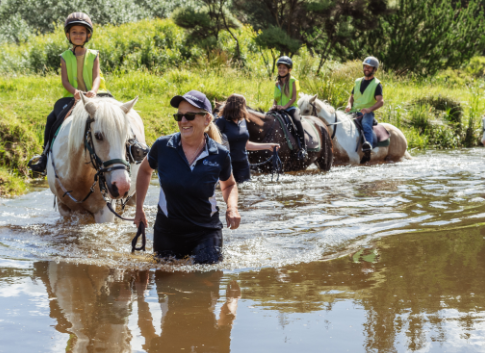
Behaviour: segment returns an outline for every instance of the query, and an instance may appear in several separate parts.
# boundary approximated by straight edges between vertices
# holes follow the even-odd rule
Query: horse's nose
[[[127,195],[130,188],[130,184],[128,182],[120,181],[113,181],[111,185],[111,189],[110,191],[113,197],[118,197],[122,194],[124,198]]]

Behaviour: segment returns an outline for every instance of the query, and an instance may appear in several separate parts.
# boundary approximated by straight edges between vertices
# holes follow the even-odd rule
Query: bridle
[[[123,220],[132,221],[135,219],[124,218],[115,211],[112,206],[112,201],[109,197],[105,173],[109,173],[116,170],[126,170],[131,176],[131,167],[130,163],[137,164],[142,163],[134,159],[131,147],[135,144],[134,140],[130,139],[127,147],[127,160],[123,159],[113,159],[103,162],[97,154],[94,146],[91,128],[91,124],[95,120],[90,117],[86,120],[85,131],[84,146],[89,154],[91,164],[96,171],[93,183],[87,195],[81,200],[76,199],[72,194],[72,190],[67,190],[62,183],[60,178],[58,175],[52,151],[51,152],[51,160],[54,171],[55,177],[64,193],[62,197],[68,196],[75,203],[80,204],[84,202],[94,193],[96,184],[99,184],[99,188],[103,198],[106,203],[109,210],[117,217]],[[128,196],[125,200],[121,199],[122,211],[132,196]]]
[[[334,126],[331,138],[333,140],[336,134],[338,124],[341,124],[338,121],[337,111],[334,112],[335,118],[335,122],[331,124],[326,124],[327,127]],[[308,103],[312,106],[312,110],[310,113],[311,116],[318,116],[317,114],[317,110],[315,104],[310,102]]]

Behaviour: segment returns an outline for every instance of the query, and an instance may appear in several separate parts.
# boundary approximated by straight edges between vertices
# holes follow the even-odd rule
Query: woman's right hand
[[[280,145],[277,143],[272,143],[268,144],[269,146],[268,150],[273,151],[274,147],[276,147],[276,151],[278,151],[280,149]]]
[[[75,101],[79,101],[81,98],[80,93],[81,95],[81,91],[80,91],[76,89],[74,93],[74,95]]]
[[[138,228],[141,221],[142,222],[143,222],[145,226],[145,228],[148,227],[146,216],[144,211],[143,208],[138,209],[137,207],[135,216],[133,224],[134,223]]]

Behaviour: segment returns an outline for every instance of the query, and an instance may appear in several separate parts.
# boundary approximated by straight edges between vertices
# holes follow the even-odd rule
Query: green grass
[[[171,115],[175,111],[169,104],[170,98],[196,88],[212,99],[223,100],[233,93],[243,94],[250,106],[267,110],[272,104],[274,81],[268,75],[268,68],[263,57],[270,58],[269,51],[261,51],[253,44],[254,30],[244,26],[238,33],[245,62],[242,66],[234,64],[232,57],[235,41],[226,33],[222,33],[217,47],[207,56],[201,48],[184,46],[184,32],[169,20],[146,20],[119,26],[106,26],[97,29],[95,38],[89,46],[101,49],[101,65],[104,70],[108,88],[119,101],[128,101],[139,95],[139,100],[135,108],[143,119],[148,143],[153,143],[157,137],[177,131],[177,126]],[[58,64],[58,54],[67,48],[59,28],[55,33],[31,37],[26,43],[0,45],[0,118],[0,195],[21,193],[25,191],[22,180],[29,177],[27,162],[33,154],[41,152],[45,121],[54,104],[62,95],[61,81],[55,69]],[[378,72],[384,87],[385,106],[375,113],[379,121],[394,124],[403,131],[408,140],[409,148],[449,148],[478,145],[481,132],[481,114],[485,111],[484,80],[468,76],[464,81],[465,69],[457,79],[453,79],[454,70],[426,79],[409,76],[397,76],[391,72]],[[317,95],[337,108],[345,106],[355,79],[362,76],[361,62],[327,62],[319,76],[315,74],[319,58],[313,57],[303,48],[295,60],[293,75],[299,78],[302,92]],[[454,109],[459,109],[460,115],[454,115]]]

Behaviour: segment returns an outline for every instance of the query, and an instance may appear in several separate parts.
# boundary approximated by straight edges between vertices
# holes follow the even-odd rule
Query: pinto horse
[[[334,152],[335,157],[334,162],[337,165],[351,164],[358,165],[362,159],[363,155],[360,146],[360,134],[350,115],[340,111],[336,111],[333,107],[317,98],[317,95],[300,94],[300,98],[298,102],[299,107],[302,114],[307,114],[316,116],[322,120],[330,129],[333,140]],[[391,124],[385,123],[380,123],[387,131],[390,138],[389,145],[385,147],[377,147],[372,150],[370,163],[389,161],[399,161],[404,158],[411,159],[411,157],[407,151],[407,141],[401,130]]]
[[[62,216],[68,216],[73,213],[88,214],[93,216],[96,223],[110,222],[114,221],[114,215],[109,209],[107,204],[113,200],[127,198],[135,194],[136,178],[139,166],[127,155],[127,148],[132,140],[145,144],[145,137],[143,123],[137,112],[132,109],[138,98],[123,104],[111,98],[88,98],[82,95],[82,100],[77,103],[71,115],[65,119],[58,131],[48,157],[47,172],[49,187],[55,196],[59,211]]]
[[[319,169],[325,171],[330,170],[333,160],[333,145],[327,127],[320,119],[311,116],[301,117],[308,123],[307,127],[316,131],[320,140],[320,148],[314,150],[308,149],[308,157],[304,160],[298,160],[295,151],[291,149],[288,140],[292,146],[296,146],[297,142],[293,135],[284,130],[274,114],[261,112],[248,108],[248,120],[247,125],[249,133],[249,140],[253,142],[262,143],[280,143],[280,148],[278,153],[282,163],[284,171],[299,171],[304,170],[314,163]],[[258,168],[264,172],[272,172],[272,163],[263,163],[272,157],[273,152],[266,150],[260,150],[258,151],[249,151],[249,162],[254,165],[259,164]],[[215,115],[221,110],[222,104],[216,103]]]

